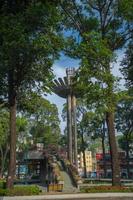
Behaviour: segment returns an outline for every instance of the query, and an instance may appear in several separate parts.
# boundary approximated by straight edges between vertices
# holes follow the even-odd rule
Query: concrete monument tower
[[[73,68],[67,68],[66,71],[66,77],[62,78],[58,78],[58,80],[54,80],[54,84],[53,89],[54,93],[55,93],[59,96],[66,99],[67,103],[67,136],[68,140],[67,145],[67,150],[68,160],[69,160],[71,164],[73,164],[77,167],[78,164],[77,159],[77,133],[76,116],[76,98],[77,96],[75,90],[74,92],[73,83],[73,79],[75,75],[75,69]]]

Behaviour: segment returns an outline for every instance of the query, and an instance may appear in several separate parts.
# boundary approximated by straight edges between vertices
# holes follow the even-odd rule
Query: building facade
[[[103,154],[101,153],[97,153],[96,156],[96,165],[97,163],[96,169],[97,173],[97,177],[102,177],[100,178],[104,177],[104,173],[105,167],[106,165],[106,176],[107,178],[111,178],[112,174],[111,165],[111,158],[110,153],[106,153],[105,155],[105,159],[103,159]],[[120,151],[122,152],[119,152],[120,169],[121,174],[121,178],[128,178],[127,166],[126,153],[124,151]],[[133,156],[130,156],[129,160],[129,164],[130,178],[133,178]]]
[[[93,165],[92,158],[92,152],[91,151],[87,151],[86,149],[85,153],[85,157],[86,167],[87,176],[90,176],[88,175],[92,172],[93,168],[92,170]],[[81,176],[85,175],[84,174],[84,163],[83,154],[81,151],[79,155],[78,153],[78,171]]]

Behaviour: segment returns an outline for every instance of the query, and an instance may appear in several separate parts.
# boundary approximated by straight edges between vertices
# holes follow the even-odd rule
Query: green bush
[[[1,189],[0,187],[0,196],[7,196],[7,189]]]
[[[17,196],[32,195],[37,195],[41,192],[39,188],[40,187],[34,186],[16,186],[12,189],[0,189],[0,196]]]
[[[6,187],[6,181],[4,180],[0,180],[0,189],[5,189]]]
[[[111,180],[108,181],[104,180],[97,180],[93,179],[95,180],[91,179],[91,180],[86,179],[82,181],[84,182],[82,183],[88,184],[86,183],[91,184],[93,183],[94,184],[111,184]]]
[[[133,187],[129,187],[119,186],[93,186],[91,187],[84,187],[80,188],[80,191],[83,193],[97,193],[102,192],[100,193],[105,192],[133,192]]]

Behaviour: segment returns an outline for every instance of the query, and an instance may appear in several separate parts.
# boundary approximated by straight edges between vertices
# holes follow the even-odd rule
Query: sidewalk
[[[79,200],[86,199],[94,199],[92,198],[96,199],[115,198],[113,199],[117,198],[119,199],[123,198],[122,199],[126,198],[127,199],[129,198],[131,200],[133,199],[133,193],[94,193],[96,194],[92,193],[78,193],[76,194],[58,194],[48,195],[32,196],[28,196],[12,197],[0,197],[0,200],[56,200],[67,199],[65,200],[72,199],[70,200],[75,199],[81,199]]]

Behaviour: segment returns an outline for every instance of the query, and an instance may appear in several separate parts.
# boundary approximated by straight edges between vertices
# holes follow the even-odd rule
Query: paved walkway
[[[90,200],[94,199],[101,200],[105,199],[108,200],[133,200],[133,193],[98,193],[94,194],[90,193],[88,194],[84,193],[80,194],[82,193],[77,194],[79,193],[75,194],[62,194],[56,195],[58,194],[48,195],[33,196],[29,196],[13,197],[0,197],[0,200],[62,200],[62,199],[66,200],[70,199],[68,200],[74,200],[72,199],[78,200],[78,199],[82,200],[86,200],[86,199]]]
[[[77,188],[73,186],[73,184],[69,174],[64,170],[62,165],[60,161],[58,161],[59,167],[60,165],[61,173],[62,178],[63,176],[64,183],[63,192],[66,193],[72,193],[75,192],[73,193],[77,192]]]
[[[67,172],[63,171],[61,171],[61,174],[63,178],[64,182],[63,192],[67,193],[68,192],[69,193],[76,192],[76,189],[78,189],[74,187],[72,183],[71,179]]]

